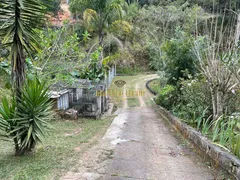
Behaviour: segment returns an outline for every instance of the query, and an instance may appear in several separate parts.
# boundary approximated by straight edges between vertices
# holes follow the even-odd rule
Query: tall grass
[[[207,118],[207,119],[202,116],[200,117],[202,118],[195,118],[194,122],[197,124],[197,130],[199,131],[205,136],[209,137],[214,143],[215,144],[221,147],[230,151],[239,158],[240,158],[240,133],[238,128],[237,127],[238,120],[223,116],[219,117],[216,121],[211,121],[211,117]]]

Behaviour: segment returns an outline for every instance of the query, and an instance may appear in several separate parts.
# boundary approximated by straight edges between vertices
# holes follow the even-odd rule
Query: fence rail
[[[116,66],[113,66],[109,69],[108,74],[105,80],[107,84],[107,88],[109,88],[113,80],[116,75]]]

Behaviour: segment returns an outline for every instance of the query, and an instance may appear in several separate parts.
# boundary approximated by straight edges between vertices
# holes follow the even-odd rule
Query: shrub
[[[52,116],[52,104],[50,100],[48,92],[48,88],[46,88],[44,83],[40,83],[38,79],[34,79],[26,82],[22,90],[20,95],[16,98],[14,98],[10,101],[4,99],[0,108],[0,128],[1,136],[9,139],[14,141],[16,154],[20,155],[33,150],[38,142],[42,142],[45,137],[49,135],[50,125],[48,121]]]
[[[128,76],[136,75],[141,72],[143,72],[143,69],[141,67],[137,66],[127,66],[123,67],[118,67],[117,69],[117,73],[121,74],[122,75],[130,75]]]
[[[180,90],[181,92],[179,98],[179,104],[176,106],[174,111],[177,112],[177,115],[184,119],[188,119],[189,120],[195,117],[197,118],[201,116],[203,112],[205,112],[205,117],[209,117],[211,114],[211,96],[209,88],[208,88],[206,80],[201,78],[197,79],[193,79],[190,77],[192,79],[188,80],[181,80],[179,84],[180,84]],[[205,111],[207,108],[206,113]]]
[[[99,61],[101,54],[102,49],[100,47],[99,49],[93,52],[90,57],[88,61],[90,62],[89,65],[85,67],[85,69],[81,72],[80,77],[82,79],[86,79],[99,81],[104,79],[105,75],[105,71],[103,66],[100,66],[100,62]],[[77,74],[72,73],[73,76]],[[78,77],[78,74],[77,76],[74,77]]]
[[[177,39],[173,38],[165,42],[162,46],[162,50],[164,54],[164,59],[166,64],[165,69],[166,74],[168,78],[168,83],[172,84],[173,85],[177,85],[178,81],[181,79],[188,79],[189,75],[194,76],[197,72],[196,64],[194,55],[192,52],[192,37],[181,31],[177,30],[176,34],[176,38]]]
[[[167,85],[161,89],[158,96],[157,96],[156,100],[155,100],[157,104],[163,106],[165,108],[170,110],[176,102],[177,96],[176,88],[174,86],[170,85]]]
[[[149,66],[151,70],[162,70],[164,66],[164,62],[162,57],[161,47],[156,45],[157,44],[152,43],[148,43],[147,48],[146,46],[147,56],[148,58],[150,62],[149,61]]]
[[[239,89],[238,91],[233,90],[235,91],[229,92],[227,92],[226,97],[226,102],[225,106],[226,108],[225,113],[228,113],[226,114],[231,115],[233,113],[240,112],[240,105],[239,107],[240,101],[240,93]]]

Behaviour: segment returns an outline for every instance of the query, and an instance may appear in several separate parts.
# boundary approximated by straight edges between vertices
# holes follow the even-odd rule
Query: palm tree
[[[31,53],[37,50],[39,50],[38,37],[35,31],[35,29],[41,26],[45,18],[44,14],[47,8],[43,3],[43,1],[37,0],[0,0],[0,37],[2,41],[4,46],[11,47],[11,51],[10,55],[12,71],[11,73],[14,93],[19,94],[20,90],[23,85],[25,78],[25,62],[26,52],[31,58]]]
[[[36,81],[36,83],[26,83],[25,81],[26,55],[31,56],[36,51],[40,51],[39,42],[39,38],[35,30],[43,24],[45,17],[45,13],[47,10],[47,6],[43,2],[47,0],[0,0],[0,37],[2,42],[5,47],[10,47],[11,72],[13,88],[13,97],[11,102],[4,100],[0,109],[0,130],[5,132],[4,137],[12,138],[14,142],[16,154],[19,155],[32,150],[37,142],[41,142],[41,138],[44,137],[44,131],[47,130],[45,121],[43,122],[49,115],[51,106],[47,92],[42,85]]]
[[[125,0],[90,0],[91,2],[91,6],[84,11],[83,16],[84,21],[90,31],[94,31],[97,32],[100,46],[103,47],[103,45],[104,37],[111,28],[116,27],[125,27],[122,29],[131,29],[130,24],[125,21],[121,21],[124,13],[124,7],[127,5]]]

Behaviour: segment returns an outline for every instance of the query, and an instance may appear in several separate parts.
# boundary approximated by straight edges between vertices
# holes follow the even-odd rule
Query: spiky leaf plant
[[[4,98],[0,107],[0,136],[1,140],[8,140],[8,137],[11,136],[15,136],[15,134],[9,134],[13,129],[13,127],[17,124],[12,120],[14,119],[16,114],[15,112],[16,108],[16,104],[14,99],[12,99],[10,103],[8,100],[9,99]],[[16,139],[13,138],[13,139],[16,143]]]
[[[44,83],[40,83],[38,79],[28,80],[24,85],[21,91],[21,95],[17,97],[16,104],[14,100],[12,103],[5,100],[0,108],[0,116],[1,114],[0,123],[0,129],[5,132],[5,136],[13,140],[15,144],[16,155],[20,155],[26,153],[33,150],[37,143],[42,143],[44,139],[48,135],[51,128],[49,121],[52,117],[52,103],[49,96],[48,91]]]
[[[0,0],[0,38],[2,41],[4,46],[8,46],[11,48],[11,52],[10,56],[12,69],[12,78],[15,92],[19,91],[23,84],[25,79],[25,60],[26,52],[30,57],[32,52],[39,50],[38,36],[35,31],[36,28],[41,28],[45,18],[45,14],[47,9],[45,5],[42,0]]]

